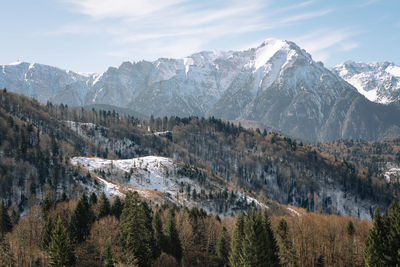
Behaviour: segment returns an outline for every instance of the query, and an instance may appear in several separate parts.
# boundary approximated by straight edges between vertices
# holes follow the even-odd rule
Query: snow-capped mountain
[[[19,92],[36,98],[42,102],[50,101],[75,106],[101,104],[127,108],[148,116],[212,116],[229,120],[246,120],[257,121],[279,129],[285,134],[312,141],[322,141],[340,139],[365,139],[374,140],[400,136],[400,117],[397,109],[393,107],[383,108],[375,105],[366,99],[352,86],[318,62],[313,61],[312,56],[292,42],[273,39],[268,39],[257,47],[242,51],[221,52],[217,51],[200,52],[182,59],[171,59],[161,58],[155,61],[125,62],[118,68],[110,67],[105,73],[84,75],[37,64],[22,63],[2,66],[0,74],[0,88],[5,87],[11,91]],[[370,116],[366,117],[363,110],[368,110]]]
[[[332,68],[331,70],[358,89],[358,91],[371,101],[385,104],[400,101],[400,67],[391,62],[380,62],[366,63],[347,61]]]

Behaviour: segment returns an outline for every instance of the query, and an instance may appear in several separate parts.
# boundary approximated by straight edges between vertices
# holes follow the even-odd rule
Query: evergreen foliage
[[[114,267],[115,265],[114,257],[113,255],[112,248],[111,244],[109,240],[107,240],[103,255],[103,266],[106,267]]]
[[[14,256],[12,252],[11,251],[9,243],[7,242],[5,238],[0,236],[0,266],[3,267],[10,267],[14,266],[15,262]]]
[[[225,227],[223,227],[218,237],[216,245],[216,253],[218,260],[218,265],[223,267],[228,266],[229,266],[229,255],[230,251],[229,240],[229,235]]]
[[[97,219],[99,219],[106,216],[110,215],[111,211],[110,204],[108,197],[106,196],[104,192],[102,192],[99,199],[98,204]]]
[[[91,225],[93,221],[93,217],[94,217],[92,209],[91,209],[87,198],[85,193],[83,193],[79,199],[71,217],[71,220],[69,229],[72,242],[77,243],[82,243],[89,234]]]
[[[182,251],[181,242],[179,238],[179,234],[176,228],[176,225],[174,216],[174,212],[173,208],[170,208],[168,212],[167,218],[164,231],[166,243],[165,250],[165,252],[173,256],[174,256],[178,263],[180,261],[182,257]]]
[[[12,230],[12,226],[10,217],[3,201],[1,201],[0,204],[0,237],[1,239],[4,235]]]
[[[163,231],[163,226],[162,224],[160,210],[157,210],[154,215],[152,224],[154,233],[155,244],[154,249],[154,258],[158,258],[160,256],[163,249],[167,245]]]
[[[60,217],[58,217],[55,222],[54,228],[52,232],[51,239],[48,249],[50,257],[50,266],[56,267],[71,266],[75,263],[75,259],[72,246],[69,238],[65,228],[62,222]]]
[[[154,252],[153,251],[155,244],[153,233],[152,222],[147,205],[139,200],[138,194],[129,192],[126,196],[123,209],[120,220],[120,233],[119,244],[122,254],[122,260],[126,263],[136,259],[139,266],[151,266],[154,259]]]
[[[53,222],[51,218],[47,218],[46,222],[41,232],[40,239],[40,248],[43,250],[47,251],[50,243],[53,229]]]
[[[123,204],[119,196],[115,196],[117,197],[115,198],[113,204],[111,208],[111,214],[115,216],[119,220],[123,209]]]
[[[279,238],[281,243],[280,250],[280,259],[283,266],[293,267],[296,266],[296,254],[293,248],[293,244],[289,238],[289,230],[287,222],[283,217],[279,222],[278,225],[277,230],[277,234]]]
[[[379,266],[399,266],[400,264],[400,207],[397,202],[393,202],[382,217],[377,209],[374,216],[373,227],[369,232],[366,240],[365,257],[366,266],[372,267]]]
[[[231,241],[231,253],[229,258],[230,266],[233,267],[237,267],[241,266],[241,263],[240,256],[242,252],[242,248],[243,244],[242,244],[244,236],[244,217],[243,213],[240,213],[237,217],[235,227]]]

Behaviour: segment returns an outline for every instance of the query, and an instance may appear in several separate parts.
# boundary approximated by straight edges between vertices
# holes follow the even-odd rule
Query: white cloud
[[[315,0],[304,1],[293,5],[276,8],[271,7],[273,0],[250,0],[245,2],[237,0],[222,0],[217,2],[205,0],[199,1],[178,0],[60,0],[69,4],[74,12],[84,15],[83,19],[71,23],[49,34],[65,34],[104,35],[109,36],[112,43],[117,49],[107,54],[121,57],[137,54],[148,59],[161,54],[165,57],[181,57],[203,49],[212,41],[231,36],[237,36],[244,33],[264,32],[271,29],[282,27],[301,21],[308,20],[325,15],[333,11],[331,9],[317,10],[290,15],[295,10],[300,10],[313,4]]]
[[[348,29],[320,29],[309,34],[295,38],[294,37],[294,41],[312,55],[315,60],[325,61],[331,57],[331,54],[335,52],[335,50],[348,51],[354,49],[359,45],[356,43],[351,41],[351,38],[359,33]]]

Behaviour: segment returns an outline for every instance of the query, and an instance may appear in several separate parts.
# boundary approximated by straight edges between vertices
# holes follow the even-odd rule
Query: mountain
[[[34,97],[43,102],[63,103],[69,106],[106,105],[129,109],[148,117],[181,116],[213,116],[227,120],[256,121],[273,128],[277,128],[286,135],[309,141],[327,141],[341,139],[356,139],[377,140],[400,137],[400,112],[397,106],[383,106],[370,102],[351,85],[325,67],[319,62],[315,62],[309,54],[292,42],[273,39],[268,39],[259,46],[243,51],[231,51],[227,52],[213,51],[197,53],[182,59],[170,59],[162,58],[155,61],[125,62],[118,68],[111,67],[102,74],[80,74],[38,64],[21,63],[3,66],[0,75],[0,87]]]
[[[332,71],[341,77],[356,88],[362,94],[371,101],[384,104],[400,101],[400,67],[391,62],[382,62],[364,63],[351,61],[347,61],[332,68]]]

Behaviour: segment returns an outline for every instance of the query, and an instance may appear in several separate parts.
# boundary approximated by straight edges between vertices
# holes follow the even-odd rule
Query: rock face
[[[12,65],[3,65],[0,74],[0,88],[5,87],[10,90],[25,94],[36,98],[42,102],[50,101],[74,106],[102,104],[126,108],[147,116],[211,116],[231,120],[248,120],[257,121],[279,129],[285,134],[308,141],[325,141],[339,139],[359,139],[376,140],[400,137],[400,113],[397,107],[379,105],[369,101],[351,85],[319,63],[312,60],[311,56],[292,42],[273,39],[268,39],[256,48],[237,52],[221,52],[217,51],[197,53],[183,59],[159,59],[153,62],[142,61],[137,63],[125,62],[118,68],[110,67],[105,73],[84,75],[37,64],[20,63]]]
[[[371,101],[386,104],[400,101],[400,67],[395,65],[394,63],[386,62],[363,63],[359,62],[348,61],[332,68],[331,70],[358,89],[358,91]]]

